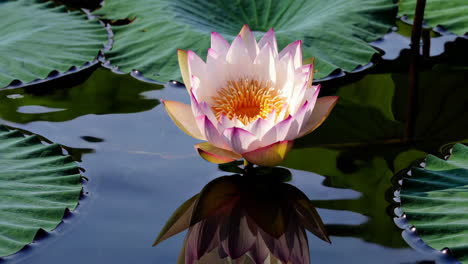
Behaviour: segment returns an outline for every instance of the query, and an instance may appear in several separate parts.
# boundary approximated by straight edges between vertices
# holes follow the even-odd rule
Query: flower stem
[[[424,11],[426,3],[426,0],[417,0],[415,14],[413,22],[412,32],[411,37],[411,54],[409,70],[409,92],[407,114],[405,131],[404,136],[404,141],[408,142],[413,139],[414,135],[414,131],[417,112],[418,79],[418,68],[420,60],[420,43],[422,31],[422,24],[424,16]]]
[[[252,174],[253,168],[254,168],[252,163],[250,163],[246,160],[244,160],[244,176],[248,176],[248,175]]]

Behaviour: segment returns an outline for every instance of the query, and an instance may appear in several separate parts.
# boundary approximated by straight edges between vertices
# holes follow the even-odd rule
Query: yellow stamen
[[[245,125],[259,118],[266,118],[274,109],[278,115],[279,114],[286,100],[274,89],[271,81],[260,81],[248,78],[242,78],[235,81],[228,81],[226,86],[218,91],[217,95],[212,97],[214,103],[212,108],[218,120],[223,114],[230,119],[236,118]]]

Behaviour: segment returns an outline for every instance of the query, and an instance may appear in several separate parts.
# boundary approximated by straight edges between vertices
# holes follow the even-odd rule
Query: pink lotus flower
[[[292,146],[293,140],[308,134],[317,128],[326,118],[337,102],[338,96],[317,97],[321,86],[312,86],[313,72],[313,64],[302,65],[302,41],[295,41],[278,53],[274,30],[270,29],[258,43],[248,26],[244,26],[231,45],[220,35],[213,32],[211,36],[211,46],[208,50],[206,63],[192,51],[178,50],[179,63],[183,79],[191,99],[191,106],[175,101],[163,101],[168,113],[177,126],[189,135],[195,138],[209,141],[194,145],[201,156],[207,160],[216,163],[227,163],[241,158],[258,165],[273,166],[281,162]]]

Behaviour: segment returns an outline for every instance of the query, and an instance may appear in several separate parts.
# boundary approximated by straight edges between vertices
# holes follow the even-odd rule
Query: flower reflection
[[[257,176],[241,176],[237,174],[230,176],[223,176],[208,183],[200,193],[190,199],[178,208],[161,232],[155,243],[155,245],[187,228],[189,228],[179,262],[188,264],[199,263],[248,263],[257,264],[261,263],[296,264],[310,263],[308,241],[305,230],[308,230],[323,240],[330,242],[321,219],[317,212],[306,195],[292,185],[285,183],[278,178],[271,175]]]

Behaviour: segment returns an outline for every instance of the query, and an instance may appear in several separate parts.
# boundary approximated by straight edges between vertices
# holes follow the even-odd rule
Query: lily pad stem
[[[404,136],[404,141],[408,142],[413,139],[414,135],[414,130],[417,113],[416,111],[417,107],[418,79],[418,68],[420,60],[420,43],[422,31],[422,26],[424,15],[424,11],[426,3],[426,0],[417,0],[415,14],[413,22],[412,32],[411,37],[411,53],[409,71],[409,92],[407,114],[405,131]]]

